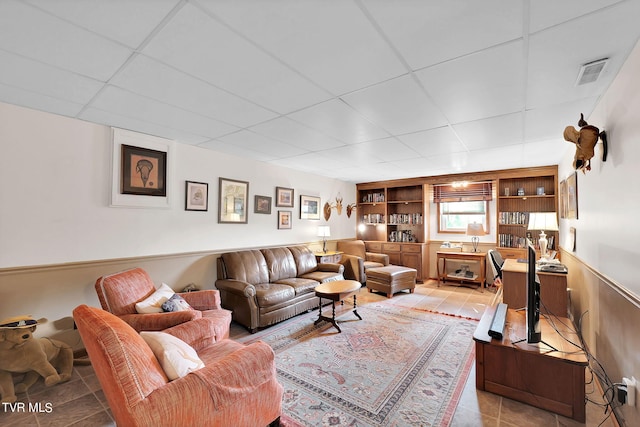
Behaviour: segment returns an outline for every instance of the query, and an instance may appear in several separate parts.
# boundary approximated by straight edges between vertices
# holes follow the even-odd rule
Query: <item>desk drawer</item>
[[[525,249],[513,248],[498,248],[498,250],[504,259],[513,259],[526,258],[527,256],[526,251]]]

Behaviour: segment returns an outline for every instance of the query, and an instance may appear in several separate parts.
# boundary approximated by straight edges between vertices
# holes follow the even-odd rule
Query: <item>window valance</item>
[[[492,182],[470,182],[468,183],[460,183],[438,184],[433,184],[433,200],[435,203],[450,202],[477,201],[488,201],[492,200]]]

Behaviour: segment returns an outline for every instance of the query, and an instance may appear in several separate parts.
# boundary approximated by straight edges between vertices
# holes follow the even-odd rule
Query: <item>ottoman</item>
[[[392,297],[394,293],[404,289],[409,289],[410,293],[414,292],[416,282],[417,270],[412,268],[394,265],[385,266],[367,269],[367,276],[366,285],[370,293],[374,290],[380,291],[387,294],[388,299]]]

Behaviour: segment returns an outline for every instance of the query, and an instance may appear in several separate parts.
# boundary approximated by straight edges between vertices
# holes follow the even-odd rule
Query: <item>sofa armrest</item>
[[[369,261],[376,262],[380,263],[384,265],[389,265],[389,256],[386,254],[378,253],[366,252],[366,260]]]
[[[216,281],[216,286],[219,290],[223,290],[231,293],[235,295],[248,298],[256,296],[256,291],[255,286],[247,282],[242,281],[233,279],[223,279]]]
[[[326,272],[343,273],[344,271],[344,265],[343,265],[339,263],[319,263],[317,266],[319,271]]]
[[[183,297],[188,304],[195,309],[202,311],[221,308],[221,302],[220,295],[218,290],[198,290],[200,291],[184,292],[178,294]]]
[[[160,331],[187,322],[197,319],[202,318],[202,312],[195,310],[187,310],[183,311],[142,314],[125,314],[117,316],[133,327],[137,331]]]
[[[364,260],[360,257],[353,255],[346,254],[342,254],[341,263],[344,267],[344,274],[345,279],[354,280],[364,283]]]
[[[213,345],[216,341],[215,336],[212,332],[215,328],[216,319],[208,318],[195,319],[195,320],[171,327],[163,331],[176,337],[187,343],[197,351],[208,346]]]

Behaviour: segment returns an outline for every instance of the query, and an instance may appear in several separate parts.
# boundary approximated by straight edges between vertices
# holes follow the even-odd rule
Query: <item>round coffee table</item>
[[[354,306],[353,312],[361,321],[362,319],[356,310],[356,293],[362,286],[360,282],[353,280],[338,280],[320,284],[315,289],[316,296],[319,296],[319,317],[313,324],[317,324],[323,320],[330,322],[340,333],[341,331],[335,319],[335,302],[341,301],[353,294]],[[328,299],[332,301],[332,317],[323,316],[322,311],[322,298]]]

